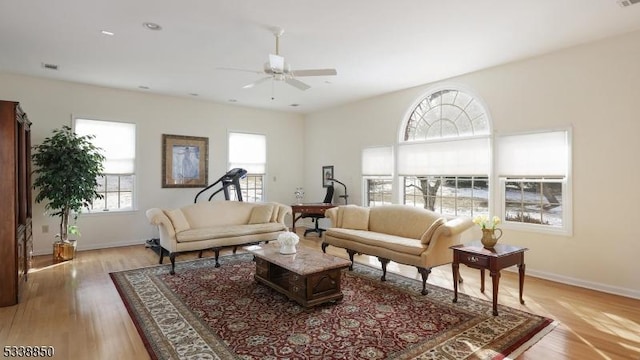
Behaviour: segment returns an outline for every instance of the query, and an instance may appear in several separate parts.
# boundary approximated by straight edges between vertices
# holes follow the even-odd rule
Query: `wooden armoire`
[[[31,263],[31,256],[33,247],[32,224],[31,163],[30,121],[17,102],[0,100],[0,192],[2,199],[2,204],[0,208],[0,307],[17,304],[22,293]]]

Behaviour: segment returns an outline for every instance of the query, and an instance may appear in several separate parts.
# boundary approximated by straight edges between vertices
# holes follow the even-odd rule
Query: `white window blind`
[[[229,160],[229,169],[236,168],[244,168],[250,174],[266,174],[266,136],[257,134],[230,132],[228,142]]]
[[[508,176],[513,177],[540,176],[567,176],[569,167],[569,148],[568,131],[552,131],[538,133],[514,135],[505,135],[497,137],[496,141],[498,154],[497,167],[497,172],[499,176],[504,177]]]
[[[478,138],[420,143],[407,143],[398,145],[398,175],[403,176],[428,175],[485,175],[489,173],[490,165],[490,152],[489,141],[487,137]]]
[[[387,147],[376,147],[364,148],[362,152],[362,176],[391,176],[393,173],[393,148],[389,146]]]
[[[96,146],[102,149],[102,153],[105,157],[104,168],[104,174],[133,174],[135,171],[135,124],[119,122],[105,121],[82,119],[75,119],[75,133],[81,136],[88,135],[96,136],[90,141]]]

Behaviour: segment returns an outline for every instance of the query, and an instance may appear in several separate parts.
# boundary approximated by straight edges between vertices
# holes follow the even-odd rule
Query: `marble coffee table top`
[[[301,275],[307,275],[320,272],[331,269],[349,267],[352,261],[324,253],[318,250],[310,249],[298,245],[296,254],[279,254],[280,245],[273,243],[272,244],[248,246],[244,248],[255,256],[286,269],[294,273]]]

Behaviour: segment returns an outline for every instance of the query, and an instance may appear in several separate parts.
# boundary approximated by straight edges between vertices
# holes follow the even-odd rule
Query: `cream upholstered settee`
[[[404,205],[389,205],[369,208],[352,205],[347,205],[328,209],[325,214],[332,222],[332,227],[325,231],[322,247],[323,251],[330,245],[346,249],[352,262],[355,253],[377,256],[382,265],[383,274],[381,280],[385,282],[386,268],[389,261],[415,266],[422,276],[423,284],[422,294],[427,294],[426,283],[432,267],[452,262],[452,251],[449,247],[459,243],[462,232],[472,227],[472,219],[464,217],[446,218],[441,214],[421,208]]]
[[[255,203],[232,201],[213,201],[194,204],[171,210],[157,208],[153,208],[146,211],[146,216],[151,223],[158,226],[160,241],[160,263],[162,263],[164,254],[168,253],[172,265],[171,274],[175,274],[175,256],[180,253],[191,251],[213,250],[215,254],[216,267],[220,266],[218,260],[220,250],[225,247],[233,247],[263,241],[276,240],[279,234],[289,230],[284,223],[285,214],[291,214],[291,207],[276,203]]]

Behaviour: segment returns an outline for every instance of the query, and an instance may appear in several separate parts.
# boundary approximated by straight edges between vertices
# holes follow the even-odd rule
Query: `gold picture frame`
[[[162,188],[184,188],[203,187],[207,186],[208,178],[208,138],[202,137],[162,134]]]

